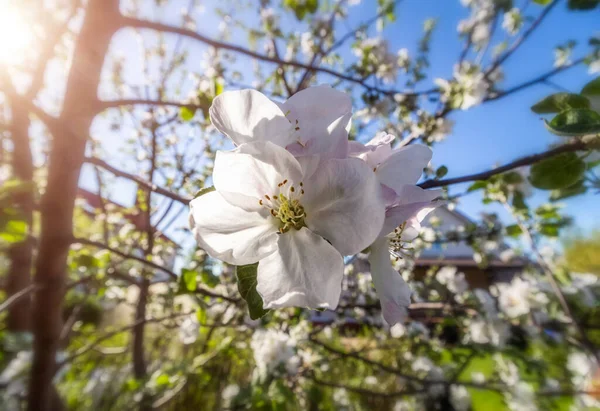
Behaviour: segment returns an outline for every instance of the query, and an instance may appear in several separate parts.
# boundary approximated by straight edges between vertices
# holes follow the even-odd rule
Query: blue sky
[[[487,170],[496,164],[503,164],[521,156],[542,151],[559,139],[546,131],[539,117],[529,110],[530,106],[555,90],[545,85],[538,85],[504,99],[463,111],[454,112],[450,116],[456,123],[453,133],[443,142],[434,146],[434,165],[447,165],[451,177]],[[468,16],[468,9],[461,6],[459,0],[403,0],[397,10],[397,21],[386,27],[381,35],[388,40],[392,53],[406,46],[413,56],[422,32],[423,21],[428,18],[438,18],[438,24],[433,37],[430,61],[429,77],[416,90],[430,88],[435,77],[449,78],[462,48],[456,29],[459,20]],[[550,70],[553,63],[553,47],[571,39],[579,41],[573,55],[579,56],[586,51],[587,38],[600,31],[598,12],[568,13],[564,5],[559,5],[529,40],[504,65],[505,79],[503,86],[510,87]],[[599,227],[600,209],[597,196],[589,194],[565,202],[568,213],[575,217],[576,225],[584,231]],[[210,2],[206,3],[206,12],[200,15],[197,22],[200,33],[217,38],[220,19],[212,11],[216,4],[235,12],[236,17],[256,25],[257,14],[254,8],[233,9],[230,2]],[[357,26],[363,21],[376,14],[376,1],[363,0],[359,6],[352,7],[347,20],[337,22],[338,37]],[[139,50],[131,36],[120,35],[113,44],[127,55],[128,72],[134,84],[139,77]],[[567,89],[577,91],[592,78],[585,67],[578,67],[554,78],[554,82]],[[504,210],[497,206],[482,206],[479,192],[464,197],[460,204],[460,209],[475,218],[482,211],[495,211],[505,218]],[[165,14],[155,15],[149,7],[147,18],[171,24],[180,24],[180,10],[187,7],[189,0],[173,1],[174,6]],[[186,38],[180,45],[190,51],[191,57],[188,66],[198,71],[205,46]],[[131,192],[132,185],[121,180],[113,192],[117,201],[131,205],[132,196],[122,194]],[[109,152],[115,152],[123,136],[109,131],[106,127],[100,127],[105,145],[110,147]],[[251,72],[248,58],[239,55],[234,67],[245,73]],[[281,25],[301,31],[306,27],[290,16],[282,20]],[[239,30],[234,30],[230,42],[248,47],[246,36]],[[87,168],[82,175],[82,186],[92,188],[96,185],[93,176]],[[534,205],[545,201],[547,193],[539,192],[531,200]],[[542,7],[530,4],[527,15],[537,15]],[[349,43],[341,54],[352,60]],[[451,192],[463,192],[467,185],[453,187]],[[187,213],[183,213],[181,226],[185,224]],[[377,35],[374,28],[369,35]],[[177,39],[172,36],[169,41]]]

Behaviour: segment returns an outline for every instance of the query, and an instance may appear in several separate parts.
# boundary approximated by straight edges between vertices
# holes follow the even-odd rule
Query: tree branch
[[[142,187],[179,202],[187,206],[192,199],[181,196],[157,185],[147,181],[135,175],[118,169],[101,159],[94,157],[86,157],[84,161],[87,163],[95,165],[119,177],[125,178],[133,181]]]
[[[587,144],[579,139],[572,143],[564,144],[542,153],[526,156],[504,165],[488,171],[473,174],[460,177],[438,180],[431,179],[418,184],[418,186],[425,189],[446,186],[466,182],[482,180],[486,180],[495,175],[503,173],[522,166],[530,165],[545,159],[553,157],[559,154],[583,150],[587,149]]]
[[[147,29],[164,32],[179,34],[209,45],[215,48],[233,51],[259,60],[276,64],[290,66],[311,71],[327,74],[346,81],[358,84],[369,90],[389,95],[400,94],[414,96],[431,93],[433,91],[429,90],[422,92],[408,92],[396,90],[388,90],[369,85],[363,79],[341,73],[325,67],[317,67],[292,60],[283,60],[255,52],[240,46],[215,40],[196,32],[180,27],[144,20],[128,17],[122,17],[121,20],[123,26],[141,29]]]

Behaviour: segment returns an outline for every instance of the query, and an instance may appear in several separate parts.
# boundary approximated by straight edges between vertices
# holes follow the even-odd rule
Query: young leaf
[[[563,199],[572,197],[577,196],[583,194],[587,192],[587,188],[584,183],[583,179],[568,187],[561,189],[556,190],[552,190],[550,194],[550,201],[558,201]]]
[[[598,6],[599,4],[600,6],[600,0],[569,0],[568,3],[568,8],[572,10],[592,10]]]
[[[448,172],[448,168],[445,166],[440,166],[436,171],[436,178],[439,179],[443,178]]]
[[[580,94],[587,96],[593,96],[600,95],[600,76],[599,76],[585,85],[582,90]]]
[[[522,230],[519,225],[515,224],[514,225],[510,225],[505,227],[506,233],[509,236],[517,238],[522,232]]]
[[[534,3],[545,6],[545,5],[549,4],[552,0],[533,0],[534,2]]]
[[[549,122],[545,121],[546,127],[554,134],[561,136],[579,136],[600,133],[600,115],[594,111],[589,109],[571,109],[560,113]]]
[[[486,186],[487,188],[487,181],[483,181],[483,180],[481,181],[477,181],[472,184],[467,190],[467,192],[470,192],[485,188]]]
[[[187,122],[191,121],[194,117],[197,110],[186,106],[180,108],[180,116],[183,121]]]
[[[263,310],[263,302],[261,297],[256,290],[257,282],[257,273],[258,263],[253,264],[236,267],[236,274],[238,289],[242,297],[246,302],[248,306],[250,318],[254,320],[262,317],[270,310]]]
[[[553,157],[544,160],[532,166],[530,173],[529,180],[534,187],[546,190],[551,190],[565,188],[570,186],[577,182],[583,175],[585,171],[586,165],[576,154],[572,153],[563,153]]]
[[[207,187],[203,188],[197,192],[194,196],[194,198],[197,198],[205,194],[215,191],[215,187],[213,186],[209,186],[211,187]]]
[[[193,270],[183,268],[181,272],[181,278],[182,284],[188,292],[192,292],[196,290],[197,286],[197,273]]]
[[[576,94],[566,93],[557,93],[549,96],[543,99],[531,107],[532,111],[538,114],[559,113],[562,111],[570,109],[584,109],[590,107],[590,102],[586,97]]]

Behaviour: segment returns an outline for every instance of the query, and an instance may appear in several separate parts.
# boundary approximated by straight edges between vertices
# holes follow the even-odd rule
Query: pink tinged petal
[[[304,207],[307,215],[305,221],[309,229],[325,238],[343,255],[351,255],[360,252],[373,242],[379,233],[383,223],[385,207],[381,187],[372,171],[363,161],[353,158],[347,159],[330,159],[322,161],[319,167],[310,179],[304,181],[305,194],[300,200]]]
[[[304,227],[299,230],[291,230],[278,236],[278,250],[259,262],[257,276],[257,290],[263,300],[263,305],[265,309],[285,307],[333,308],[337,307],[341,291],[341,284],[343,276],[343,257],[327,241]]]
[[[369,260],[371,268],[371,273],[374,283],[376,291],[381,303],[383,317],[390,326],[405,320],[410,302],[411,290],[399,273],[393,269],[390,259],[388,247],[388,240],[384,238],[379,238],[371,247],[371,251],[369,255]]]
[[[365,145],[369,146],[373,146],[390,145],[393,141],[395,138],[395,136],[391,134],[388,134],[384,132],[379,132]]]
[[[425,190],[417,186],[410,185],[406,185],[401,188],[394,204],[386,209],[385,216],[385,220],[381,231],[380,236],[384,236],[390,233],[397,227],[407,221],[413,219],[420,223],[430,212],[444,203],[443,201],[432,201],[441,196],[443,192],[442,190]]]
[[[228,91],[221,94],[214,99],[209,111],[212,124],[221,132],[231,138],[236,145],[257,141],[271,141],[283,147],[294,140],[294,127],[286,117],[278,105],[261,93],[255,90],[240,90],[236,91]]]
[[[192,231],[200,247],[207,251],[210,256],[235,265],[241,265],[254,263],[266,257],[275,251],[277,247],[277,228],[266,209],[250,212],[230,204],[219,192],[215,191],[201,196],[191,201],[189,218]],[[238,195],[237,201],[241,203],[248,200]],[[229,193],[230,198],[236,195]]]
[[[343,124],[348,124],[351,117],[351,113],[337,119],[327,127],[320,130],[317,130],[308,137],[303,136],[297,141],[285,147],[295,156],[298,157],[304,156],[317,155],[334,158],[346,158],[348,150],[348,133]]]
[[[287,150],[270,142],[257,142],[242,145],[236,149],[228,152],[218,151],[216,156],[213,177],[214,185],[217,191],[241,194],[255,198],[256,203],[266,195],[271,196],[279,192],[278,184],[288,179],[287,188],[293,183],[298,184],[302,179],[302,168],[296,159]]]
[[[431,159],[432,155],[431,149],[422,145],[411,145],[392,152],[390,156],[378,167],[376,172],[380,182],[392,188],[398,193],[402,186],[408,184],[416,184],[422,174],[423,170],[427,165]]]
[[[282,111],[286,113],[287,117],[297,129],[300,144],[289,147],[300,155],[324,154],[336,158],[345,158],[347,153],[347,139],[350,128],[352,109],[352,101],[348,94],[338,91],[328,86],[318,86],[305,89],[297,93],[280,106]]]
[[[361,154],[367,153],[367,152],[371,151],[371,148],[366,146],[359,142],[355,141],[349,141],[348,144],[348,156],[351,157],[357,157]]]

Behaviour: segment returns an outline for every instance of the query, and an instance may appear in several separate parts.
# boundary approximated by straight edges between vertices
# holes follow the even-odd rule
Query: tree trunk
[[[27,110],[15,101],[11,101],[11,107],[12,115],[10,128],[13,146],[12,161],[13,175],[24,183],[31,182],[33,178],[33,166],[28,133],[30,124]],[[33,246],[32,238],[27,238],[22,242],[12,245],[9,250],[10,266],[7,276],[6,291],[8,296],[12,296],[28,287],[31,282],[31,270]],[[22,332],[29,331],[31,318],[30,307],[31,298],[28,294],[11,306],[8,313],[7,324],[8,329],[13,332]],[[20,216],[28,225],[30,234],[31,228],[34,198],[32,190],[15,195],[15,206],[20,212]]]
[[[61,313],[66,275],[66,262],[72,237],[72,221],[79,176],[90,126],[94,117],[97,104],[97,91],[103,64],[111,39],[119,24],[119,0],[89,0],[81,30],[75,46],[72,65],[70,70],[62,113],[50,129],[53,139],[49,160],[47,187],[41,202],[41,232],[34,281],[44,288],[36,293],[33,306],[34,354],[29,386],[28,409],[32,411],[52,409],[52,380],[56,367],[55,357],[61,331]]]

